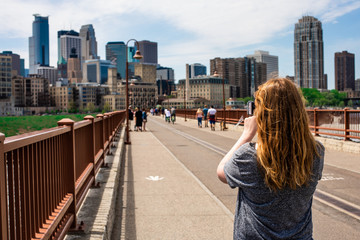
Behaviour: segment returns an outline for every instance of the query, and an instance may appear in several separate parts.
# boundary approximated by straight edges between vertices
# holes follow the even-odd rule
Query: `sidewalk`
[[[207,239],[232,239],[233,229],[233,220],[230,212],[216,199],[212,195],[176,157],[170,153],[167,149],[150,131],[147,132],[131,132],[131,145],[127,145],[123,191],[121,204],[117,206],[117,210],[122,210],[122,214],[116,218],[122,221],[114,224],[114,230],[112,239],[180,239]]]

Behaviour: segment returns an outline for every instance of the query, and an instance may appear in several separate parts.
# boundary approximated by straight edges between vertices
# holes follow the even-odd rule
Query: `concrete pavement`
[[[122,213],[117,216],[118,221],[114,224],[114,230],[112,239],[207,239],[232,239],[233,223],[232,215],[228,209],[224,207],[192,173],[149,131],[147,132],[131,132],[131,145],[127,146],[123,188],[122,201],[118,201],[117,209],[122,209]]]

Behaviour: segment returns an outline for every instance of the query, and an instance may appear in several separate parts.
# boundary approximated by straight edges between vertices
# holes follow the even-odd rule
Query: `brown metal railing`
[[[109,151],[110,145],[125,118],[125,111],[119,111],[103,115],[99,115],[95,118],[91,116],[85,117],[83,121],[75,122],[69,119],[64,119],[58,122],[58,127],[7,138],[0,133],[0,240],[15,239],[62,239],[69,228],[76,228],[76,214],[80,207],[90,186],[94,185],[95,177],[100,167],[104,162],[105,154]]]
[[[310,121],[310,128],[316,136],[328,136],[346,140],[351,140],[360,139],[360,110],[350,110],[346,108],[342,110],[318,109],[307,109]],[[246,109],[226,110],[224,114],[223,109],[217,109],[216,120],[221,122],[224,118],[226,113],[226,123],[237,124],[240,118],[243,117],[243,118],[248,117]],[[185,117],[186,112],[186,118],[195,119],[196,109],[187,109],[186,111],[183,109],[177,109],[176,112],[177,116]],[[238,123],[242,125],[244,123]]]

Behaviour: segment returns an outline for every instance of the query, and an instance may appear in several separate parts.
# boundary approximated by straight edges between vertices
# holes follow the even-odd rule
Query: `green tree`
[[[254,101],[254,98],[252,97],[247,97],[243,98],[237,98],[238,101],[243,101],[246,105],[248,101]]]
[[[344,101],[342,101],[337,105],[341,108],[344,108],[345,106],[345,105]]]
[[[77,108],[75,102],[73,101],[69,101],[68,106],[68,112],[71,113],[76,113],[77,112]]]
[[[110,112],[111,111],[111,107],[109,103],[105,103],[103,108],[103,112]]]
[[[88,102],[85,110],[87,112],[91,112],[91,113],[95,111],[95,107],[94,103],[90,102]]]
[[[354,105],[352,100],[349,100],[347,104],[347,106],[352,107],[354,106],[352,105]]]

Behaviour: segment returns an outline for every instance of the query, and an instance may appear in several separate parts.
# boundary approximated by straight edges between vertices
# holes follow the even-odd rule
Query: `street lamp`
[[[141,54],[139,50],[139,45],[138,41],[134,39],[131,39],[127,41],[126,46],[126,90],[125,88],[126,96],[126,139],[125,144],[131,144],[129,133],[129,100],[128,75],[128,44],[130,41],[134,41],[136,43],[137,49],[137,50],[134,56],[132,57],[135,59],[142,59],[143,56]]]
[[[222,82],[223,98],[223,110],[224,114],[223,123],[224,123],[223,125],[223,129],[227,129],[226,124],[226,115],[225,100],[225,95],[224,80],[224,76],[222,76]],[[218,71],[214,71],[214,72],[213,76],[216,77],[220,77],[220,75],[216,72]]]

